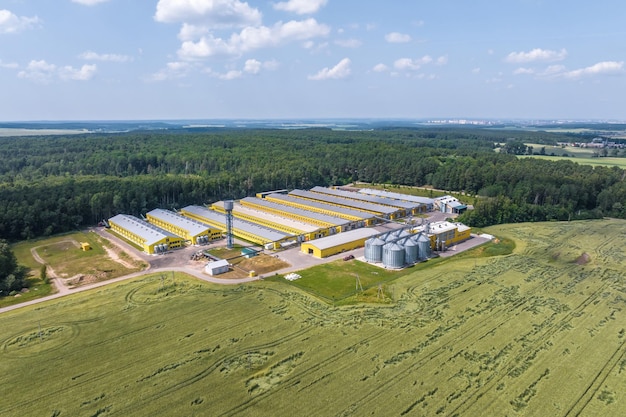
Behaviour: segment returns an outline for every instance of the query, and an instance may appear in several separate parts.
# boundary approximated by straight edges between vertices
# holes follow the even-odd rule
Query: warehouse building
[[[383,190],[369,189],[365,188],[358,191],[362,194],[370,195],[411,202],[421,204],[423,209],[426,211],[432,211],[434,208],[434,199],[426,197],[416,196],[392,192]]]
[[[328,231],[325,235],[328,235],[350,229],[351,222],[340,217],[325,214],[310,210],[300,209],[300,208],[278,203],[264,199],[251,197],[247,197],[240,200],[240,204],[244,206],[256,209],[265,213],[272,213],[281,216],[291,218],[304,223],[312,224]]]
[[[267,227],[298,236],[298,241],[308,240],[327,236],[329,232],[327,228],[323,229],[317,226],[292,219],[273,213],[261,211],[251,207],[242,205],[241,203],[234,203],[232,212],[234,217]],[[225,213],[224,202],[220,201],[211,205],[212,209],[221,213]]]
[[[366,240],[375,235],[380,233],[374,229],[368,228],[362,228],[354,230],[303,243],[301,246],[301,252],[312,255],[318,258],[323,258],[364,246]]]
[[[294,190],[289,193],[289,196],[295,197],[311,201],[320,201],[329,204],[341,207],[345,207],[366,212],[385,219],[391,219],[391,220],[402,217],[403,211],[393,207],[383,206],[383,205],[341,197],[301,190]]]
[[[161,209],[156,209],[147,213],[146,217],[150,223],[155,225],[185,239],[195,245],[204,244],[222,237],[222,233],[220,229],[208,226],[200,222],[170,211]]]
[[[282,246],[285,246],[292,243],[296,243],[296,236],[273,229],[265,227],[243,220],[235,218],[233,221],[233,234],[238,238],[273,249],[277,249]],[[226,215],[202,206],[191,205],[181,209],[180,213],[185,216],[217,228],[226,233]]]
[[[444,250],[449,247],[467,240],[471,237],[471,228],[461,223],[455,223],[444,221],[443,222],[439,222],[428,224],[426,230],[431,240],[431,245],[434,250]]]
[[[302,209],[303,210],[312,211],[330,216],[337,217],[351,221],[347,228],[343,227],[341,231],[349,230],[360,227],[373,225],[378,222],[375,215],[366,212],[330,204],[319,201],[307,200],[288,195],[278,194],[273,194],[265,197],[264,201],[273,202],[279,204]]]
[[[142,248],[143,251],[149,254],[162,253],[172,249],[181,247],[183,244],[183,239],[168,231],[160,228],[140,219],[129,215],[119,214],[113,217],[108,220],[111,230]]]
[[[228,272],[230,267],[228,260],[216,260],[218,261],[209,262],[205,267],[205,272],[212,276],[222,274]]]
[[[346,198],[397,208],[401,217],[405,217],[418,214],[425,210],[421,208],[422,204],[383,197],[364,194],[353,191],[346,191],[338,189],[323,187],[313,187],[310,191],[334,196]]]
[[[444,196],[440,197],[434,199],[434,205],[435,209],[444,213],[456,214],[460,214],[466,210],[467,206],[463,204],[456,198],[449,195]]]

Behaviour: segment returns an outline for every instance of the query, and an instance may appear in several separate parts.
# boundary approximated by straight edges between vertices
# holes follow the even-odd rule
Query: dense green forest
[[[551,144],[568,138],[543,132],[439,128],[387,128],[370,131],[353,132],[324,129],[287,130],[255,129],[227,129],[212,131],[152,131],[112,134],[0,138],[0,238],[15,240],[53,234],[95,224],[118,213],[141,215],[157,207],[173,209],[192,204],[203,204],[226,198],[238,198],[273,189],[336,185],[357,181],[434,187],[480,196],[472,199],[476,209],[464,215],[462,220],[474,226],[508,222],[611,216],[626,218],[626,186],[622,169],[584,166],[567,161],[555,162],[531,159],[517,159],[514,155],[494,152],[495,144],[516,141]]]

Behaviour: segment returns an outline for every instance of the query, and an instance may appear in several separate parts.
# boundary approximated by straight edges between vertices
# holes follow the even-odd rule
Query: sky
[[[455,119],[626,120],[626,2],[619,0],[573,1],[559,0],[434,0],[278,0],[274,1],[208,0],[0,0],[0,121],[71,120],[273,119],[373,118],[386,119]]]

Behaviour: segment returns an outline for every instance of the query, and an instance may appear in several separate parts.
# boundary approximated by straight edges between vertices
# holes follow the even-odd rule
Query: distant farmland
[[[4,395],[0,396],[0,416],[132,416],[136,415],[357,416],[487,416],[622,416],[626,407],[626,221],[604,221],[505,225],[491,228],[486,232],[517,242],[514,254],[497,257],[481,257],[485,250],[415,267],[413,273],[385,284],[395,299],[391,304],[332,307],[300,289],[278,282],[262,281],[239,287],[220,287],[180,275],[152,275],[0,315],[0,370]]]

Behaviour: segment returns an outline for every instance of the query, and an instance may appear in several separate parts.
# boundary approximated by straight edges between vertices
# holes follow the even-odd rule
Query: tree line
[[[554,134],[535,132],[490,131],[482,129],[420,128],[386,129],[363,132],[342,132],[325,129],[285,130],[260,129],[166,132],[152,131],[117,134],[0,138],[0,237],[11,240],[27,239],[59,233],[91,225],[121,212],[140,216],[157,207],[175,209],[191,204],[204,204],[227,198],[242,198],[260,191],[340,185],[355,181],[420,186],[426,185],[453,191],[463,191],[472,196],[475,209],[463,216],[463,220],[474,227],[505,222],[612,216],[626,218],[626,188],[622,169],[584,166],[568,161],[557,162],[517,158],[513,155],[494,151],[495,146],[511,139],[550,144],[563,139]]]

